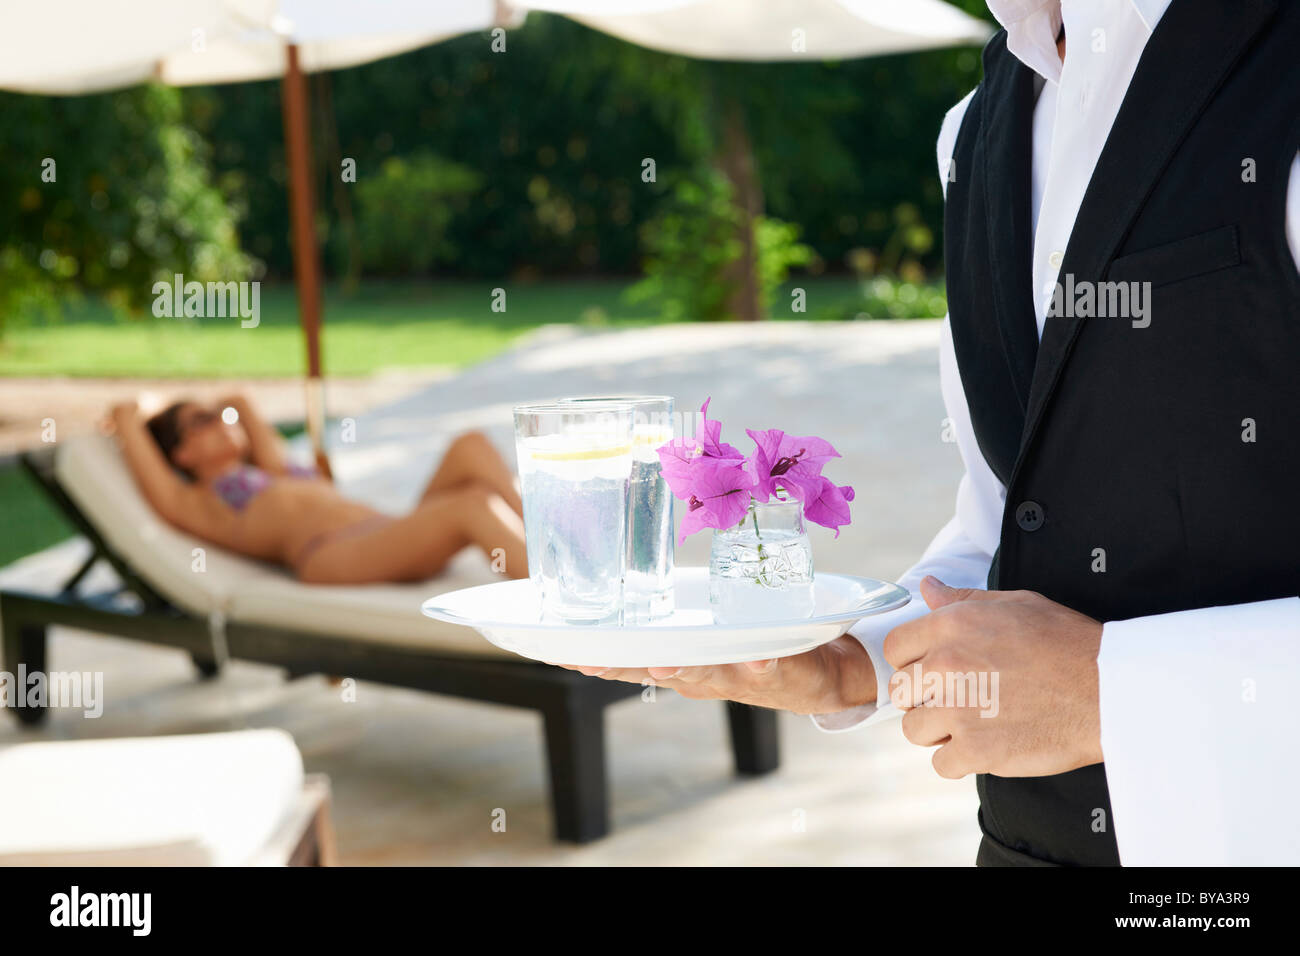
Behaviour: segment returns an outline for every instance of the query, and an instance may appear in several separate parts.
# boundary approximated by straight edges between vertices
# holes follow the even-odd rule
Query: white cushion
[[[140,492],[114,440],[103,436],[91,436],[62,442],[56,455],[54,475],[108,544],[139,576],[175,605],[202,618],[220,610],[230,620],[300,630],[349,639],[397,643],[452,653],[489,657],[513,657],[468,628],[426,618],[420,611],[421,604],[435,594],[498,580],[481,554],[471,551],[461,552],[442,576],[417,584],[374,586],[312,586],[301,584],[286,569],[236,555],[175,529],[155,513]],[[193,571],[195,548],[205,549],[205,571]]]
[[[433,648],[454,654],[518,659],[515,655],[493,645],[471,628],[446,624],[424,616],[419,608],[432,595],[500,579],[489,572],[478,573],[483,562],[479,554],[466,552],[460,555],[444,575],[426,584],[347,586],[305,585],[285,575],[267,575],[245,582],[230,596],[228,619],[327,635],[344,635],[354,640],[406,645],[417,648]]]
[[[290,734],[280,730],[260,730],[162,737],[22,743],[0,748],[0,805],[0,865],[240,865],[257,860],[299,803],[305,782],[301,757]]]

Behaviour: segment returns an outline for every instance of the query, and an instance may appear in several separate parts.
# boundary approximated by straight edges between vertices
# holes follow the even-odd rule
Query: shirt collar
[[[1041,76],[1054,83],[1060,82],[1061,64],[1055,43],[1062,24],[1061,0],[988,0],[989,11],[1007,31],[1007,45],[1010,52]],[[1150,33],[1173,0],[1129,0]]]

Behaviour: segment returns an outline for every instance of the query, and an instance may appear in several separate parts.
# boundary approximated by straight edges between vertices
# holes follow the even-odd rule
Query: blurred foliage
[[[448,229],[455,216],[463,213],[468,206],[468,196],[479,188],[481,179],[474,171],[422,151],[406,157],[393,157],[384,161],[377,175],[357,181],[356,189],[359,210],[358,231],[362,264],[370,275],[381,276],[428,274],[435,264],[454,261],[458,249],[447,237]]]
[[[660,172],[693,167],[716,153],[716,102],[734,96],[744,108],[769,216],[801,225],[802,235],[831,270],[843,270],[848,250],[861,247],[883,251],[896,233],[899,204],[910,205],[929,241],[907,243],[899,260],[914,259],[930,273],[939,265],[942,197],[934,145],[944,113],[979,81],[979,52],[972,47],[839,62],[750,64],[697,61],[639,48],[557,16],[530,14],[524,27],[509,33],[506,53],[491,53],[488,34],[471,34],[404,55],[317,78],[312,87],[319,108],[321,82],[328,83],[333,119],[314,109],[320,230],[328,263],[338,275],[348,250],[347,222],[335,212],[341,183],[338,164],[347,157],[356,161],[358,185],[381,172],[385,160],[426,151],[480,173],[482,186],[448,226],[446,239],[458,252],[438,268],[445,276],[480,277],[637,273],[641,262],[638,227],[653,218],[666,194],[641,179],[642,160],[652,158]],[[186,119],[213,144],[213,164],[244,198],[251,213],[241,228],[245,247],[281,276],[291,271],[278,83],[257,83],[185,90]]]
[[[791,268],[808,265],[816,261],[816,252],[809,246],[798,241],[802,229],[796,224],[782,221],[765,216],[757,218],[755,231],[760,285],[765,308],[772,303],[776,290],[787,281]]]
[[[652,159],[663,177],[717,162],[719,104],[740,104],[763,195],[765,269],[809,264],[833,273],[858,272],[848,258],[870,256],[873,274],[938,276],[943,206],[934,147],[942,115],[979,80],[979,50],[968,48],[836,62],[751,64],[696,61],[635,47],[559,16],[535,14],[508,35],[508,51],[494,54],[487,33],[471,34],[390,59],[312,78],[314,175],[323,263],[330,276],[418,274],[489,279],[638,274],[691,242],[699,258],[716,262],[729,250],[698,245],[716,235],[717,220],[691,226],[679,221],[681,197],[641,178],[644,160]],[[84,287],[124,306],[140,306],[156,274],[237,279],[259,261],[273,278],[291,275],[287,181],[277,81],[174,90],[144,87],[98,96],[67,98],[0,95],[0,318],[24,307],[49,307],[66,287]],[[59,160],[57,183],[40,182],[40,162],[47,155]],[[982,0],[956,0],[956,5],[988,18]],[[791,254],[802,242],[817,252],[810,262]],[[355,163],[355,184],[339,175],[344,160]],[[798,225],[798,243],[781,223]]]
[[[744,253],[736,231],[742,215],[732,203],[730,183],[715,168],[705,166],[672,177],[676,184],[658,214],[642,227],[643,243],[647,253],[644,263],[645,278],[627,291],[629,302],[656,302],[665,320],[674,321],[685,319],[711,320],[727,317],[726,305],[735,288],[721,276]],[[756,254],[762,301],[769,306],[777,289],[786,281],[791,267],[808,264],[815,256],[813,249],[798,242],[799,226],[762,216],[755,219]]]
[[[153,281],[180,272],[199,281],[242,279],[254,265],[240,250],[236,229],[237,208],[214,186],[207,162],[207,144],[182,122],[181,93],[167,88],[147,85],[102,96],[44,98],[0,93],[0,150],[4,171],[0,175],[0,322],[33,309],[51,312],[69,289],[94,291],[122,310],[139,310],[150,300]]]
[[[643,240],[647,253],[644,265],[646,278],[628,290],[628,301],[633,302],[651,301],[658,303],[665,319],[672,321],[684,318],[715,319],[724,317],[726,304],[733,291],[731,284],[717,280],[726,267],[742,255],[742,245],[735,232],[741,216],[731,201],[731,189],[725,178],[715,170],[706,166],[693,176],[683,174],[659,213],[642,227]]]

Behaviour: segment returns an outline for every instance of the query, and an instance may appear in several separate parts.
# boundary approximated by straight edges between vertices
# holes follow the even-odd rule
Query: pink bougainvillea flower
[[[754,495],[759,501],[768,501],[778,488],[783,488],[790,497],[806,502],[822,493],[821,471],[826,462],[840,455],[828,441],[812,436],[801,437],[788,435],[778,428],[763,431],[747,430],[747,434],[755,441],[756,449],[748,459],[746,465],[755,481],[756,489]]]
[[[748,509],[754,482],[742,452],[720,440],[721,423],[707,418],[709,399],[701,407],[703,424],[695,437],[677,438],[657,448],[663,476],[674,496],[688,504],[679,528],[679,545],[690,534],[705,528],[727,528],[739,523]]]
[[[716,458],[727,459],[745,459],[744,455],[735,447],[720,441],[721,421],[707,419],[707,412],[708,406],[711,401],[711,397],[706,399],[701,408],[701,415],[703,419],[702,427],[697,434],[697,439],[705,455]]]
[[[679,527],[679,544],[698,530],[732,528],[745,518],[752,500],[768,502],[779,488],[789,497],[803,502],[804,518],[839,532],[839,528],[850,523],[848,504],[855,494],[850,486],[838,486],[820,474],[825,462],[840,456],[830,443],[820,438],[791,436],[776,428],[763,431],[746,430],[757,446],[748,458],[733,446],[721,441],[721,422],[707,418],[709,399],[701,407],[703,423],[694,437],[679,437],[657,448],[664,479],[674,496],[688,504]]]
[[[723,460],[742,464],[746,456],[735,447],[720,441],[721,422],[707,419],[707,409],[711,399],[706,399],[701,408],[703,423],[696,437],[684,436],[675,438],[656,449],[661,463],[663,476],[676,497],[686,501],[691,494],[692,472],[698,467],[707,467],[710,460]]]
[[[678,437],[668,442],[656,449],[661,465],[662,475],[675,496],[684,500],[690,495],[686,490],[691,480],[691,472],[697,458],[702,457],[703,452],[698,443],[691,439]]]
[[[837,538],[841,527],[851,524],[849,504],[854,498],[855,494],[852,486],[836,486],[830,479],[823,476],[819,480],[820,484],[815,495],[804,497],[803,515],[807,520],[832,529]]]
[[[687,536],[705,528],[722,529],[735,526],[743,519],[749,508],[754,481],[741,460],[719,459],[700,456],[691,474],[689,493],[683,496],[673,489],[675,494],[687,501],[687,508],[680,523],[678,544],[683,544]]]

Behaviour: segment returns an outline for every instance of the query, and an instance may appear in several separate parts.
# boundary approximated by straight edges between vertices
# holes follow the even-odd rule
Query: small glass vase
[[[709,572],[710,602],[714,624],[758,623],[811,617],[814,612],[813,582],[814,572],[810,543],[803,522],[801,502],[792,499],[761,502],[752,500],[742,522],[731,528],[713,530]]]

